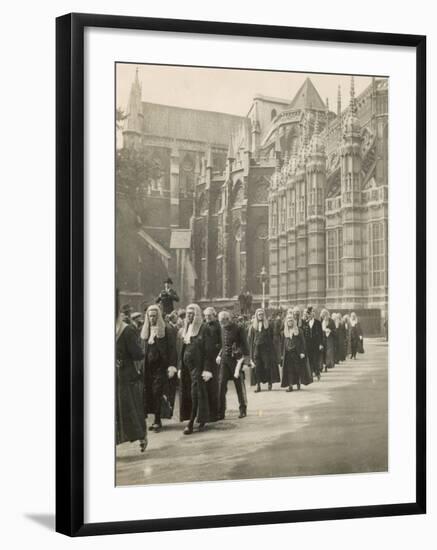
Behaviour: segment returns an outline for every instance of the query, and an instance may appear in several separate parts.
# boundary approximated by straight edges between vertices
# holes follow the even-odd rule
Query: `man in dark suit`
[[[237,362],[242,356],[247,364],[249,361],[249,351],[246,334],[244,327],[232,322],[229,311],[221,311],[219,314],[219,320],[222,330],[221,336],[222,346],[216,361],[219,366],[219,407],[218,420],[224,419],[226,407],[226,397],[228,381],[232,379],[234,382],[238,398],[240,411],[239,418],[247,417],[247,398],[243,369],[236,373]]]
[[[210,371],[213,375],[212,379],[207,382],[207,387],[209,402],[210,422],[216,421],[218,416],[219,379],[219,367],[216,363],[216,359],[221,349],[221,327],[216,315],[216,310],[212,307],[208,307],[204,310],[205,326],[204,334],[205,342],[205,363]]]
[[[323,351],[323,334],[321,322],[315,318],[315,312],[312,306],[308,306],[306,313],[307,320],[305,321],[304,334],[307,353],[312,373],[320,380],[321,372],[321,355]]]
[[[167,278],[164,282],[164,289],[161,291],[156,300],[156,303],[161,304],[162,310],[164,316],[170,314],[174,309],[174,302],[178,302],[179,298],[175,290],[172,288],[173,282],[171,278]]]

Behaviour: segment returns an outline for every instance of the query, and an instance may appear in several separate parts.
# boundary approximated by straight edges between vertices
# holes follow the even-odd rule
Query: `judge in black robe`
[[[335,365],[335,339],[336,335],[335,324],[329,312],[326,308],[321,311],[321,320],[323,335],[323,349],[322,360],[325,372],[334,367]]]
[[[363,338],[363,334],[361,326],[355,313],[353,311],[350,316],[350,331],[351,353],[351,358],[356,359],[357,353],[364,353]]]
[[[178,375],[181,381],[180,416],[180,421],[189,420],[188,424],[184,430],[185,435],[192,434],[195,420],[199,422],[199,431],[203,431],[205,425],[209,420],[210,415],[207,386],[213,375],[208,369],[208,365],[205,361],[205,326],[203,322],[201,308],[196,304],[192,304],[187,307],[185,323],[182,333],[182,347],[178,367]]]
[[[141,450],[145,450],[147,443],[146,424],[144,412],[142,375],[135,364],[145,356],[134,327],[119,319],[116,326],[116,444],[127,442],[139,441]]]
[[[312,306],[307,307],[307,315],[308,319],[304,323],[304,334],[308,358],[312,374],[316,376],[318,380],[320,380],[322,355],[323,351],[323,333],[321,324],[319,320],[315,318],[315,312]]]
[[[147,310],[144,324],[141,333],[141,337],[144,342],[145,349],[144,370],[144,397],[146,414],[154,414],[154,421],[150,429],[156,432],[160,431],[162,427],[162,411],[165,412],[165,417],[169,418],[172,414],[169,396],[170,392],[169,380],[174,378],[177,372],[176,341],[175,343],[176,333],[164,323],[160,308],[156,305],[152,305]]]
[[[337,313],[334,318],[335,328],[335,363],[338,364],[345,360],[346,356],[345,345],[347,345],[346,340],[346,331],[343,323],[341,314]]]
[[[286,319],[284,329],[284,334],[282,356],[282,368],[283,366],[281,387],[286,387],[288,392],[293,391],[293,385],[296,385],[299,391],[302,384],[307,385],[313,382],[309,363],[307,358],[305,340],[302,330],[298,328],[297,323],[290,313]]]
[[[280,381],[280,376],[278,364],[279,360],[276,353],[273,341],[273,328],[266,318],[264,310],[260,308],[256,312],[249,334],[249,348],[251,361],[253,366],[251,380],[251,385],[256,385],[256,392],[261,392],[261,383],[267,383],[270,391],[272,388],[272,384]]]

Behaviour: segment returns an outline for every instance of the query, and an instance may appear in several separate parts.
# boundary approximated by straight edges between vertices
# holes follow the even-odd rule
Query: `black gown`
[[[202,377],[202,372],[210,370],[205,362],[205,327],[202,325],[197,335],[191,338],[189,343],[182,343],[181,356],[179,362],[179,366],[181,373],[180,417],[181,421],[188,420],[193,421],[197,418],[198,423],[205,423],[209,421],[210,417],[209,404],[207,386],[209,382],[205,382]]]
[[[300,329],[298,335],[293,334],[292,337],[284,337],[283,343],[282,368],[283,366],[281,387],[287,387],[298,384],[307,385],[312,383],[313,381],[311,370],[306,352],[306,347],[303,333]],[[300,358],[302,353],[305,358]]]
[[[129,441],[145,440],[146,428],[143,399],[143,388],[142,373],[138,371],[135,362],[140,360],[144,357],[144,353],[138,339],[134,327],[126,325],[122,330],[117,339],[116,344],[116,358],[117,364],[116,371],[116,440],[117,444]]]
[[[263,383],[275,383],[280,382],[280,375],[278,366],[279,360],[276,355],[276,352],[273,341],[273,329],[270,323],[268,328],[262,327],[261,332],[252,327],[250,328],[249,337],[249,347],[251,359],[255,363],[255,367],[251,372],[251,386]]]

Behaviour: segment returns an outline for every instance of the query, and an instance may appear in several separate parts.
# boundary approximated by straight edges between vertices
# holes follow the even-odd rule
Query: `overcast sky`
[[[328,97],[330,110],[336,111],[337,99],[337,87],[341,84],[342,96],[342,110],[349,104],[350,76],[266,71],[217,69],[151,65],[117,64],[117,106],[126,110],[131,85],[135,77],[135,71],[138,66],[140,81],[142,85],[142,100],[151,102],[190,108],[224,112],[243,116],[247,114],[253,97],[257,94],[282,98],[291,101],[306,77],[310,77],[324,102]],[[371,81],[371,77],[359,77],[355,76],[355,92],[357,96]]]

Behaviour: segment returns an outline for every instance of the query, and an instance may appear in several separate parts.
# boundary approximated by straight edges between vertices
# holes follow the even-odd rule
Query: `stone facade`
[[[126,147],[139,147],[162,164],[162,178],[146,189],[147,203],[156,216],[142,228],[165,247],[169,245],[172,229],[188,228],[191,232],[191,247],[185,256],[192,266],[195,284],[190,297],[204,304],[212,302],[229,306],[235,304],[242,289],[250,290],[256,304],[261,302],[261,283],[259,275],[264,265],[268,273],[267,300],[270,308],[311,305],[342,312],[355,310],[360,317],[367,333],[380,333],[387,315],[388,299],[388,80],[372,79],[372,84],[356,98],[352,78],[349,107],[341,110],[340,90],[336,112],[330,111],[308,77],[291,101],[256,95],[247,115],[242,117],[149,104],[141,101],[141,89],[138,81],[132,86],[131,103],[138,103],[131,111],[124,134]],[[156,193],[166,206],[152,203]]]
[[[127,302],[138,308],[153,300],[161,289],[164,278],[171,277],[184,305],[194,299],[198,276],[194,266],[194,258],[199,256],[191,247],[199,238],[192,235],[194,198],[199,180],[205,173],[208,158],[208,170],[221,171],[225,168],[229,137],[245,118],[226,114],[167,106],[142,101],[142,88],[137,74],[131,88],[126,119],[123,131],[123,148],[137,150],[154,169],[154,176],[138,182],[134,200],[117,180],[116,195],[117,223],[116,240],[117,268],[116,279],[121,302]]]

